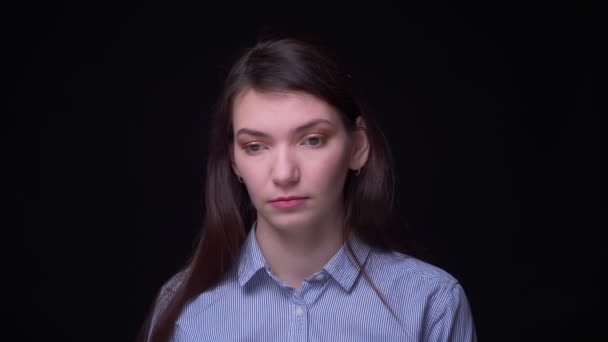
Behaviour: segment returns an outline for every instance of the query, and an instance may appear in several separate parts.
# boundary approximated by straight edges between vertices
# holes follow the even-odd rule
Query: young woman
[[[393,220],[394,179],[389,150],[381,132],[358,98],[350,76],[326,48],[307,40],[284,36],[266,39],[246,50],[229,72],[211,126],[205,198],[206,209],[202,237],[189,263],[163,286],[141,337],[148,341],[473,341],[477,337],[464,289],[450,274],[410,255]]]

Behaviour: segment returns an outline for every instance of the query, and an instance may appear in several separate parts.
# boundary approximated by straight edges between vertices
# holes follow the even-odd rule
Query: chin
[[[305,215],[302,213],[284,213],[276,215],[278,214],[269,215],[263,218],[268,224],[276,229],[288,231],[291,230],[307,229],[316,222],[309,215]]]

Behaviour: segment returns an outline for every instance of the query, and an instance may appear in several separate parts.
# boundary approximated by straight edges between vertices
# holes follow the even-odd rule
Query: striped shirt
[[[177,321],[172,341],[393,341],[476,341],[476,333],[469,305],[463,289],[456,279],[444,270],[409,256],[395,252],[381,252],[371,248],[353,234],[349,239],[355,255],[364,267],[370,278],[399,319],[395,318],[363,276],[344,244],[322,269],[305,280],[299,292],[275,276],[265,261],[255,237],[255,223],[241,251],[239,262],[218,286],[201,294],[185,306]],[[163,287],[157,308],[162,307],[163,300],[180,279],[178,274]]]

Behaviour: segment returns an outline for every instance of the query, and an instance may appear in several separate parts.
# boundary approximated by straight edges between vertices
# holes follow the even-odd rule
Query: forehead
[[[273,130],[289,129],[313,119],[324,119],[328,120],[336,126],[340,125],[340,117],[338,113],[334,108],[324,101],[312,95],[302,92],[259,92],[252,89],[248,89],[237,96],[234,101],[232,118],[234,129],[237,130],[244,127],[254,129],[262,129],[266,131]]]

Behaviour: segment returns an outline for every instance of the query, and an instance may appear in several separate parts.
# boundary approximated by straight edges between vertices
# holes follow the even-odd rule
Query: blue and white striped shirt
[[[445,271],[415,258],[394,252],[390,253],[376,251],[354,236],[349,237],[355,255],[399,319],[393,316],[361,273],[345,245],[332,257],[322,270],[306,278],[299,292],[276,277],[266,263],[256,240],[254,224],[243,247],[239,262],[222,282],[215,288],[201,294],[185,306],[176,323],[172,341],[402,341],[476,341],[476,333],[469,305],[463,289],[456,279]],[[163,301],[179,281],[178,275],[163,287],[157,307],[163,307]]]

